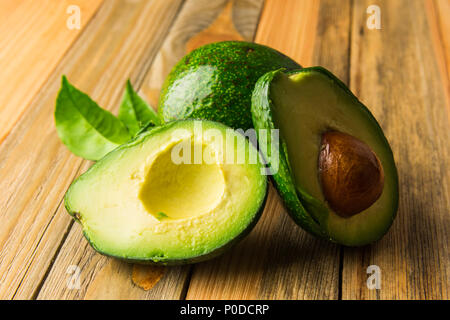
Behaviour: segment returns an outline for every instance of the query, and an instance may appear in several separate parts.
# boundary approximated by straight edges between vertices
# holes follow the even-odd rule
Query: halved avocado
[[[396,215],[398,204],[398,181],[397,172],[390,146],[377,122],[370,112],[350,91],[344,84],[328,71],[320,67],[313,67],[287,73],[280,70],[267,73],[258,80],[252,96],[252,113],[255,129],[279,129],[279,157],[268,154],[269,148],[262,148],[263,153],[269,162],[276,158],[278,171],[273,176],[276,186],[290,214],[295,222],[311,233],[348,246],[358,246],[368,244],[382,237],[390,227]],[[258,137],[261,145],[261,133]]]
[[[166,264],[177,264],[197,262],[211,258],[219,254],[250,231],[257,221],[262,211],[267,192],[267,181],[257,150],[244,136],[221,124],[208,121],[186,120],[173,122],[143,133],[130,142],[119,147],[94,164],[89,170],[73,182],[65,196],[65,205],[69,213],[82,225],[84,234],[94,249],[103,254],[133,261]],[[231,161],[236,153],[241,160]]]

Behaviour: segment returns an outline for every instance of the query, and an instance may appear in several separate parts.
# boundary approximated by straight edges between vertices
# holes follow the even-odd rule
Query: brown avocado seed
[[[336,131],[327,131],[322,136],[321,147],[318,161],[319,169],[319,177],[324,195],[325,199],[333,210],[342,217],[350,217],[368,208],[381,196],[384,184],[384,174],[382,166],[379,159],[369,146],[360,140],[350,135]]]

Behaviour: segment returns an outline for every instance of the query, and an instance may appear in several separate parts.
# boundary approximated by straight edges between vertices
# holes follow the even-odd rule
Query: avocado
[[[182,120],[169,123],[142,133],[134,139],[109,153],[73,182],[65,196],[65,205],[68,211],[82,226],[84,234],[94,249],[103,254],[136,262],[170,265],[197,262],[217,256],[248,233],[259,219],[267,195],[267,177],[261,173],[264,169],[258,151],[244,136],[220,123],[195,120]],[[227,161],[223,158],[235,160],[235,153],[241,160]]]
[[[234,41],[227,41],[204,45],[194,50],[179,61],[174,67],[163,84],[159,101],[158,112],[161,118],[166,122],[180,119],[191,118],[213,120],[234,128],[246,130],[252,127],[251,110],[251,97],[254,86],[259,77],[269,71],[285,68],[288,70],[301,68],[298,64],[283,54],[271,48],[254,43]]]
[[[395,217],[398,205],[398,181],[397,172],[391,148],[379,125],[370,112],[339,79],[322,67],[313,67],[289,72],[278,70],[267,73],[258,80],[252,95],[252,111],[253,121],[260,143],[263,139],[258,129],[279,129],[279,157],[268,154],[268,148],[261,148],[263,154],[270,163],[273,173],[273,179],[289,213],[296,223],[313,234],[347,246],[361,246],[377,240],[387,232]]]

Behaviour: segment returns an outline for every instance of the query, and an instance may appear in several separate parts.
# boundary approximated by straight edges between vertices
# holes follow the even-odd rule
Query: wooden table
[[[388,299],[449,299],[450,168],[450,81],[450,0],[320,0],[185,0],[0,0],[0,298],[7,299]],[[172,66],[187,52],[204,43],[230,39],[243,39],[269,45],[289,55],[304,66],[322,65],[338,75],[369,108],[380,122],[392,146],[398,167],[400,180],[400,208],[393,227],[383,239],[372,245],[361,248],[347,248],[313,238],[295,225],[286,215],[272,187],[263,217],[250,235],[226,254],[210,262],[178,267],[139,267],[99,255],[83,239],[79,225],[74,223],[63,207],[62,198],[72,180],[92,164],[71,154],[56,136],[53,115],[55,99],[62,74],[106,108],[116,112],[127,77],[155,107],[162,81]],[[378,265],[381,270],[381,289],[369,289],[366,284],[368,265]],[[366,11],[370,4],[377,4],[381,11],[381,29],[369,29],[366,23],[371,14]],[[77,7],[80,11],[80,28],[69,28],[76,17]]]

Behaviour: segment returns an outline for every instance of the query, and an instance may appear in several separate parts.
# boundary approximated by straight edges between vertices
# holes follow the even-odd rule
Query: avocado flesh
[[[397,210],[398,194],[397,174],[391,150],[379,126],[368,110],[345,88],[343,84],[322,68],[309,68],[290,75],[279,73],[271,84],[270,91],[270,96],[272,100],[272,116],[275,127],[280,129],[280,135],[287,149],[287,156],[295,185],[299,193],[300,199],[308,211],[333,240],[346,245],[363,245],[376,240],[384,234],[391,224]],[[318,162],[322,134],[332,130],[342,132],[358,138],[369,146],[379,158],[385,173],[385,182],[381,196],[367,209],[349,218],[342,217],[334,212],[328,205],[323,195],[319,181]]]
[[[159,100],[158,113],[165,122],[187,118],[202,119],[217,121],[234,128],[246,130],[253,127],[250,108],[252,91],[258,78],[269,71],[284,68],[291,70],[300,68],[299,64],[283,54],[266,46],[242,41],[225,41],[205,45],[194,50],[181,59],[171,71],[164,83]]]
[[[220,204],[225,191],[225,179],[222,167],[218,164],[175,164],[171,159],[171,155],[173,148],[169,147],[164,151],[159,154],[152,164],[141,188],[138,196],[147,211],[158,218],[183,219],[202,215],[212,211]],[[191,145],[191,155],[194,151],[196,145]],[[212,151],[202,147],[202,152]]]
[[[92,246],[99,252],[107,255],[134,261],[164,264],[178,264],[202,261],[214,257],[251,230],[261,213],[267,190],[266,176],[261,175],[261,163],[251,164],[247,161],[241,164],[220,161],[221,152],[246,152],[249,158],[258,152],[241,134],[231,131],[237,143],[225,139],[227,127],[215,122],[186,120],[174,122],[141,134],[134,140],[118,148],[93,165],[89,170],[73,182],[65,197],[66,208],[82,225],[84,234]],[[173,150],[179,156],[191,150],[191,164],[175,164],[171,156]],[[193,150],[201,150],[203,157],[196,164]],[[221,139],[206,134],[211,128]],[[201,123],[201,129],[197,128],[195,123]],[[186,146],[180,153],[179,146]]]
[[[261,151],[273,172],[273,180],[289,214],[298,225],[312,234],[339,243],[350,246],[358,246],[367,244],[378,239],[387,232],[395,217],[398,205],[398,177],[391,149],[379,125],[368,109],[363,105],[339,79],[322,67],[313,67],[284,73],[283,69],[268,72],[257,81],[252,96],[252,120],[257,133]],[[349,218],[344,218],[335,213],[328,205],[324,198],[319,181],[319,154],[323,132],[343,132],[360,140],[370,148],[380,160],[384,173],[384,183],[380,198],[367,209]],[[265,148],[266,138],[261,129],[268,130],[279,129],[280,137],[278,155],[273,155],[272,147]],[[270,145],[277,145],[277,141],[269,136],[267,139]]]

